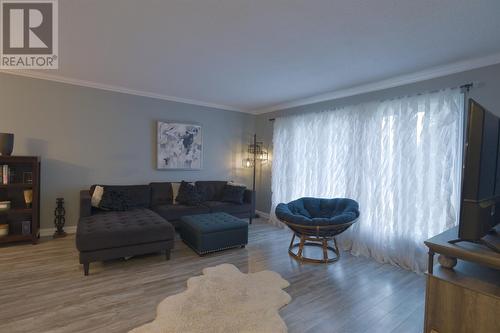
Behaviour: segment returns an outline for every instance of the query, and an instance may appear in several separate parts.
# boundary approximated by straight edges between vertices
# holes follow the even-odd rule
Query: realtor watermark
[[[58,5],[57,0],[0,0],[0,69],[58,69]]]

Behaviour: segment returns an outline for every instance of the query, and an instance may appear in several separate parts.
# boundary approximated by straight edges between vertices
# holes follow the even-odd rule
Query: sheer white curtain
[[[392,263],[419,272],[426,271],[426,249],[422,241],[457,224],[459,206],[461,157],[462,153],[463,95],[457,88],[443,91],[381,102],[368,103],[336,110],[277,118],[274,124],[272,179],[272,216],[277,203],[290,201],[304,196],[323,197],[346,197],[355,199],[360,205],[361,217],[353,227],[339,238],[341,247],[357,255],[371,256],[379,261]]]

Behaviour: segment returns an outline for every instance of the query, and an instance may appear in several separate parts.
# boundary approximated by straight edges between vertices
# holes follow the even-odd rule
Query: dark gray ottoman
[[[115,211],[103,212],[80,218],[77,228],[76,237],[76,246],[80,253],[80,263],[84,265],[84,274],[88,276],[89,270],[89,263],[97,261],[101,261],[123,257],[166,251],[167,260],[170,255],[170,251],[174,246],[175,231],[173,226],[159,215],[148,209],[141,208],[125,211]]]
[[[225,213],[214,213],[210,214],[204,214],[185,216],[181,218],[181,224],[180,233],[182,240],[196,252],[200,255],[231,248],[238,247],[244,247],[248,242],[248,223],[245,221]]]

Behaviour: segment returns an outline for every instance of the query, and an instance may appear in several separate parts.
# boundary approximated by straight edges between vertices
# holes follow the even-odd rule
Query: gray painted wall
[[[456,87],[472,81],[480,83],[470,91],[470,96],[476,100],[490,111],[500,115],[500,64],[497,65],[490,66],[443,77],[370,93],[297,107],[259,115],[256,120],[256,130],[259,140],[263,141],[268,145],[272,155],[272,136],[273,126],[269,119],[285,115],[309,112],[318,112],[350,105],[354,105],[370,101],[388,99],[408,95],[412,95],[421,92],[437,90],[450,87]],[[270,165],[265,165],[258,171],[257,186],[257,200],[256,205],[257,209],[266,213],[270,211],[271,205],[271,169]]]
[[[75,225],[78,218],[78,191],[95,183],[118,184],[143,184],[154,181],[205,180],[233,180],[251,185],[250,170],[241,168],[241,161],[246,144],[251,141],[254,130],[254,116],[240,113],[111,92],[4,74],[0,74],[0,132],[10,132],[15,134],[14,155],[38,155],[42,157],[42,177],[41,228],[53,227],[53,212],[56,197],[64,197],[66,201],[67,225]],[[155,169],[156,120],[169,120],[200,123],[203,127],[204,158],[202,171],[159,171]]]
[[[490,110],[500,115],[500,64],[431,80],[365,94],[278,111],[257,116],[93,89],[46,81],[0,74],[0,132],[12,132],[16,134],[14,155],[40,155],[42,159],[42,228],[52,228],[55,197],[65,197],[67,210],[67,225],[76,225],[78,213],[78,191],[94,183],[137,184],[163,180],[168,181],[208,179],[231,179],[251,185],[251,170],[241,168],[241,161],[245,154],[246,144],[251,141],[255,129],[259,138],[270,150],[272,159],[272,123],[267,119],[289,114],[319,111],[376,100],[391,98],[460,85],[472,81],[480,82],[469,94]],[[159,171],[155,169],[155,120],[170,120],[201,123],[204,131],[204,168],[200,171]],[[269,213],[271,202],[271,162],[258,167],[256,183],[257,189],[257,209]]]

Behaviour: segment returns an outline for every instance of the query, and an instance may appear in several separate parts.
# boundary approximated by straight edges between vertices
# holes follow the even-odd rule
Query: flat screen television
[[[466,115],[466,122],[464,154],[462,176],[462,188],[458,241],[482,242],[498,251],[497,245],[489,243],[482,238],[490,233],[494,233],[494,227],[500,223],[500,118],[487,110],[473,99],[469,99]]]

